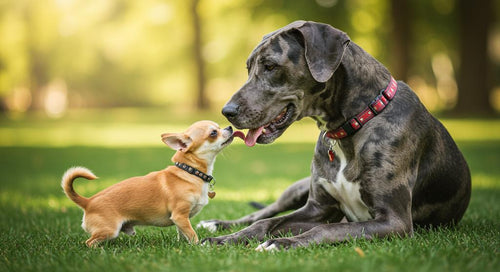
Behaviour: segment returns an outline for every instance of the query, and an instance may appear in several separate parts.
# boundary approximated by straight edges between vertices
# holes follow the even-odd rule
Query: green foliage
[[[190,1],[156,0],[132,1],[128,0],[82,1],[17,0],[0,2],[0,98],[11,109],[23,111],[28,103],[43,103],[51,86],[57,82],[64,82],[62,91],[67,95],[70,107],[170,105],[190,106],[195,99],[195,73],[193,56],[192,19],[189,10]],[[218,107],[246,80],[245,59],[262,36],[295,20],[312,20],[330,24],[347,32],[352,39],[390,68],[394,60],[390,31],[394,23],[390,16],[390,0],[350,1],[328,0],[264,1],[260,0],[234,0],[228,1],[202,0],[197,11],[201,18],[203,58],[206,64],[208,98],[213,105]],[[410,1],[412,29],[414,40],[408,41],[411,45],[411,75],[415,75],[413,85],[422,89],[434,86],[435,76],[431,68],[432,59],[438,53],[457,63],[456,10],[455,1],[436,0],[432,1]],[[16,106],[15,97],[23,102]],[[28,89],[28,96],[22,91]]]

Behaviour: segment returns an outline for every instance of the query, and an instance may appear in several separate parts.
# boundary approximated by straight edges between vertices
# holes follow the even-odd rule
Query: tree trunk
[[[408,68],[410,64],[410,59],[411,29],[410,24],[412,21],[411,11],[409,7],[409,0],[391,0],[391,11],[392,23],[393,25],[391,34],[392,40],[392,50],[391,59],[392,73],[395,78],[405,81],[408,81]]]
[[[200,110],[209,109],[209,104],[205,95],[205,74],[204,67],[205,65],[202,54],[202,39],[200,19],[197,9],[200,0],[192,0],[191,5],[191,11],[193,23],[193,43],[196,70],[197,84],[197,108]]]
[[[47,84],[48,80],[48,76],[46,72],[47,68],[44,61],[44,57],[40,53],[36,52],[36,48],[30,48],[29,51],[30,60],[30,64],[29,73],[30,71],[29,80],[29,87],[31,94],[31,104],[28,110],[34,111],[43,109],[43,104],[42,87]]]
[[[458,76],[458,99],[457,104],[453,112],[458,115],[490,115],[494,114],[494,110],[490,102],[491,78],[491,64],[488,57],[488,37],[489,31],[493,18],[493,4],[491,0],[458,0],[459,24],[459,50],[460,64]]]
[[[23,14],[26,22],[26,26],[29,30],[26,38],[27,50],[29,61],[29,75],[28,82],[31,95],[31,104],[27,110],[34,111],[43,109],[43,105],[42,88],[49,82],[49,76],[47,72],[48,69],[46,59],[43,53],[37,47],[38,42],[34,36],[34,32],[38,29],[33,19],[35,11],[33,7],[26,7]]]

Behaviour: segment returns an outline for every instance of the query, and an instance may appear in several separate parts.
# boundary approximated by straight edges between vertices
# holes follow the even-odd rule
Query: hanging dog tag
[[[338,141],[330,139],[329,142],[329,146],[328,153],[329,161],[332,162],[334,161],[335,157],[335,152],[333,150],[334,146],[338,143],[336,142]]]
[[[335,154],[332,149],[329,149],[328,151],[329,161],[332,162],[333,162],[335,158]]]
[[[209,191],[208,194],[209,198],[212,199],[214,198],[216,194],[215,191]]]
[[[209,198],[213,199],[214,198],[216,194],[214,190],[214,188],[216,181],[214,177],[210,182],[209,185],[209,189],[208,194]]]
[[[327,154],[330,162],[333,162],[335,159],[335,153],[333,150],[333,149],[337,143],[337,140],[330,138],[326,136],[327,134],[328,133],[324,132],[323,137],[323,143],[327,144],[329,146]]]

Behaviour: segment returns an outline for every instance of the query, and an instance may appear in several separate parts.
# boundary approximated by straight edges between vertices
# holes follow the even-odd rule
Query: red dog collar
[[[353,117],[338,128],[334,130],[328,131],[326,134],[327,137],[333,139],[341,139],[352,135],[358,131],[365,124],[374,117],[383,111],[395,95],[398,87],[396,80],[391,76],[391,80],[386,89],[381,91],[381,92],[362,112],[357,115]]]

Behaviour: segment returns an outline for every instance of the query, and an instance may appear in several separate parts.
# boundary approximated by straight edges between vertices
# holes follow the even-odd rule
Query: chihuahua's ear
[[[187,135],[179,133],[166,133],[161,135],[162,139],[163,142],[171,148],[178,151],[184,152],[188,151],[191,146],[192,142],[192,139]]]

